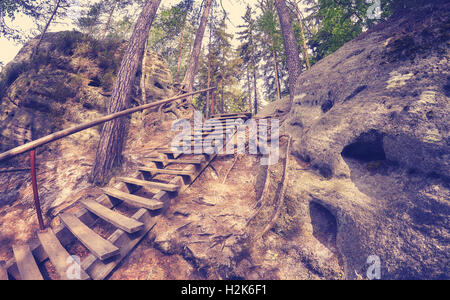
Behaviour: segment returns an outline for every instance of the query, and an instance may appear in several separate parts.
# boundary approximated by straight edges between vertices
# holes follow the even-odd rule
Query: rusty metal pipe
[[[45,228],[41,209],[38,190],[37,184],[36,167],[35,168],[36,162],[36,154],[35,150],[31,150],[33,151],[30,151],[30,163],[31,167],[32,185],[34,198],[34,202],[40,230],[44,230]]]

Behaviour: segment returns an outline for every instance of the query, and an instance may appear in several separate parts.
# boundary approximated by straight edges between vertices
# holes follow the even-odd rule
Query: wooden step
[[[214,132],[214,131],[219,134],[222,132],[227,132],[231,130],[235,130],[236,128],[236,126],[211,126],[210,128],[206,127],[199,129],[194,129],[194,134],[198,132]]]
[[[181,150],[182,149],[176,149],[175,147],[172,149],[165,149],[159,150],[159,153],[164,154],[172,157],[168,157],[169,159],[176,158],[177,158],[183,154]]]
[[[130,205],[134,207],[140,208],[144,208],[152,211],[161,209],[165,204],[162,202],[134,195],[112,188],[102,188],[103,192],[107,195],[114,198],[121,200]],[[159,169],[154,169],[157,170]]]
[[[85,247],[89,249],[94,256],[101,260],[105,260],[114,256],[118,255],[120,252],[118,248],[110,242],[104,239],[92,230],[72,214],[64,213],[60,215],[60,219],[64,224]]]
[[[192,176],[194,172],[192,171],[177,170],[163,169],[149,168],[145,167],[141,167],[140,169],[139,167],[139,171],[151,173],[152,177],[153,176],[157,174],[175,175],[184,176]]]
[[[179,190],[179,186],[178,185],[162,183],[143,180],[135,179],[133,178],[121,177],[117,179],[123,182],[135,185],[140,186],[151,188],[159,189],[163,191],[171,192],[175,192]]]
[[[127,232],[131,234],[141,230],[144,228],[144,224],[110,209],[93,200],[81,200],[80,202],[85,208],[93,213],[102,219]]]
[[[79,266],[80,273],[75,275],[79,275],[79,278],[71,278],[70,276],[76,274],[71,274],[68,272],[70,266],[75,263],[77,263],[67,259],[71,256],[62,245],[54,233],[52,229],[47,229],[46,231],[38,232],[38,237],[44,250],[47,254],[56,271],[59,275],[61,280],[72,280],[70,279],[86,280],[90,279],[86,272]]]
[[[230,113],[220,114],[216,114],[211,116],[211,119],[215,119],[217,117],[227,117],[239,115],[250,117],[252,116],[252,113],[246,112],[241,112],[237,113]]]
[[[4,262],[1,262],[0,260],[0,281],[4,281],[8,280],[8,275],[6,270],[4,266]]]
[[[176,160],[168,160],[168,163],[177,164],[185,164],[200,165],[206,161],[203,159],[178,159]]]
[[[193,137],[210,136],[218,136],[218,137],[227,135],[228,134],[232,132],[224,132],[220,133],[210,132],[196,132],[191,134],[187,137]]]
[[[245,119],[249,119],[249,117],[245,115],[237,115],[233,116],[221,117],[216,117],[211,120],[228,120]]]
[[[151,160],[154,162],[169,164],[188,164],[199,165],[203,163],[204,161],[204,159],[169,159],[165,160],[161,159],[162,160],[157,159],[159,160]],[[195,145],[194,143],[191,145]],[[201,143],[198,144],[201,145]],[[157,168],[160,169],[162,168]],[[188,144],[187,146],[189,146]]]
[[[33,255],[28,245],[14,245],[13,248],[14,255],[20,275],[22,280],[43,280],[43,277],[41,273]]]

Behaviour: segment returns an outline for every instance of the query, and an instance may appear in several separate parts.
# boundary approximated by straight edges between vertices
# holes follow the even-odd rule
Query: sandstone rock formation
[[[396,16],[370,30],[321,61],[298,79],[295,98],[286,129],[294,138],[293,152],[297,158],[292,161],[291,170],[296,175],[291,177],[288,200],[296,203],[297,208],[295,214],[302,234],[313,233],[314,227],[311,221],[310,208],[318,205],[329,212],[337,224],[337,247],[343,260],[347,278],[365,278],[369,267],[368,258],[374,255],[381,259],[381,275],[383,279],[448,279],[450,194],[449,184],[450,164],[450,120],[449,25],[450,7],[448,3],[432,11],[429,6]],[[307,172],[299,171],[299,163],[310,164],[315,171]]]
[[[61,129],[97,118],[106,112],[108,100],[126,45],[125,41],[97,41],[77,32],[59,32],[46,35],[41,46],[41,54],[30,61],[30,55],[38,39],[30,40],[21,50],[15,59],[3,69],[0,103],[0,151],[4,151],[19,145],[46,135]],[[156,101],[173,95],[172,86],[172,77],[169,69],[163,58],[150,51],[146,51],[145,65],[142,69],[144,73],[147,102]],[[138,103],[142,102],[140,87],[141,71],[137,75],[133,101]],[[99,134],[95,128],[83,133],[88,138],[93,137]]]

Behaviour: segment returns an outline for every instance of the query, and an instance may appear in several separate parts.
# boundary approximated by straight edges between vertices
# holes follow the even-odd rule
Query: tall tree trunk
[[[252,92],[251,88],[250,71],[250,65],[247,65],[247,75],[248,91],[248,95],[249,113],[253,114],[252,113]]]
[[[31,59],[32,58],[36,55],[39,54],[39,49],[42,42],[47,31],[57,12],[60,7],[62,0],[57,0],[56,3],[55,8],[54,8],[50,17],[45,26],[43,31],[42,32],[39,40],[38,43],[34,49],[34,50],[31,55]]]
[[[145,67],[147,63],[147,54],[148,42],[148,38],[145,43],[144,52],[142,60],[141,73],[141,80],[140,84],[141,88],[141,94],[142,96],[141,101],[141,105],[146,104],[147,102],[146,84],[146,80]],[[144,112],[142,112],[142,117],[144,114]]]
[[[303,21],[303,18],[302,18],[300,9],[297,2],[296,4],[295,2],[296,7],[297,17],[299,22],[301,38],[302,40],[302,48],[304,57],[308,71],[311,67],[309,59],[308,50],[305,37]]]
[[[185,89],[189,92],[193,91],[194,80],[198,69],[198,63],[201,51],[202,43],[209,16],[210,11],[213,0],[206,0],[205,6],[199,27],[196,36],[189,64],[183,82]]]
[[[274,65],[275,77],[276,81],[277,95],[277,100],[280,100],[281,98],[281,86],[279,77],[278,62],[278,57],[276,53],[274,41],[273,37],[271,34],[272,50]]]
[[[224,83],[222,80],[221,89],[221,113],[224,113]]]
[[[178,83],[180,80],[181,61],[182,57],[182,53],[184,42],[184,36],[186,24],[186,20],[185,19],[183,26],[180,37],[179,50],[177,62],[177,70],[176,79]]]
[[[253,73],[254,89],[254,114],[257,115],[258,111],[258,101],[257,84],[257,78],[256,65],[254,61],[253,69]]]
[[[113,93],[109,103],[108,112],[109,114],[121,111],[129,107],[130,103],[129,98],[139,65],[142,60],[146,43],[150,29],[157,11],[160,4],[161,0],[147,0],[137,22],[130,40],[119,70],[115,84]],[[104,124],[102,131],[90,180],[96,183],[105,183],[112,169],[121,165],[122,161],[122,153],[126,137],[126,125],[124,117]]]
[[[113,7],[111,9],[106,23],[105,26],[102,37],[103,40],[105,38],[108,32],[110,25],[111,24],[113,15],[117,7],[120,0],[116,0],[114,3]]]
[[[210,31],[208,47],[208,76],[207,83],[208,87],[207,88],[209,89],[211,85],[211,57],[212,29],[212,24],[210,27]],[[210,101],[211,91],[209,91],[207,92],[206,111],[206,118],[209,119],[210,115],[210,111],[212,111],[212,109],[210,107]]]
[[[275,2],[281,25],[285,48],[287,60],[287,64],[289,76],[289,86],[291,106],[295,95],[295,89],[296,83],[298,78],[301,73],[301,63],[299,55],[298,46],[296,38],[291,23],[289,11],[286,5],[285,0],[274,0]]]

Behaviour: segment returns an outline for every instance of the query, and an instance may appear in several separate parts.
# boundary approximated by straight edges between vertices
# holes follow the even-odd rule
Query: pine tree
[[[260,0],[258,3],[258,8],[262,11],[257,21],[258,29],[258,34],[257,38],[259,51],[258,56],[262,57],[264,61],[262,68],[265,80],[264,81],[264,85],[266,89],[266,93],[269,99],[280,99],[283,93],[283,89],[282,82],[284,82],[285,74],[285,61],[283,41],[279,22],[273,0]]]
[[[238,27],[242,29],[242,31],[238,32],[239,37],[238,38],[241,42],[238,50],[243,61],[243,65],[246,70],[247,76],[248,103],[249,107],[249,113],[255,111],[256,115],[258,111],[258,97],[257,88],[258,66],[256,62],[257,52],[257,47],[256,34],[257,28],[256,21],[253,17],[254,13],[253,9],[248,5],[247,6],[246,13],[243,18],[244,24]],[[252,91],[254,95],[254,102],[255,109],[253,109],[252,104]],[[251,86],[252,87],[251,76],[253,76],[253,92]]]
[[[200,54],[201,54],[202,43],[208,20],[213,0],[206,0],[200,24],[196,35],[190,60],[183,82],[185,87],[185,91],[192,92],[193,90],[195,75],[197,74]]]
[[[124,56],[119,70],[114,88],[113,94],[109,102],[108,113],[113,113],[121,111],[128,108],[130,104],[129,98],[132,86],[135,81],[138,68],[143,56],[145,47],[149,32],[161,0],[147,0],[141,13],[136,25]],[[101,135],[91,176],[91,181],[98,183],[104,183],[110,174],[112,169],[121,165],[122,161],[122,153],[126,137],[125,130],[126,125],[124,119],[122,118],[104,124]]]
[[[299,55],[298,46],[298,41],[297,41],[294,33],[290,16],[289,11],[286,5],[285,0],[274,0],[278,13],[281,25],[286,56],[289,76],[289,87],[291,104],[293,100],[295,95],[295,88],[297,80],[302,71],[302,66]]]

